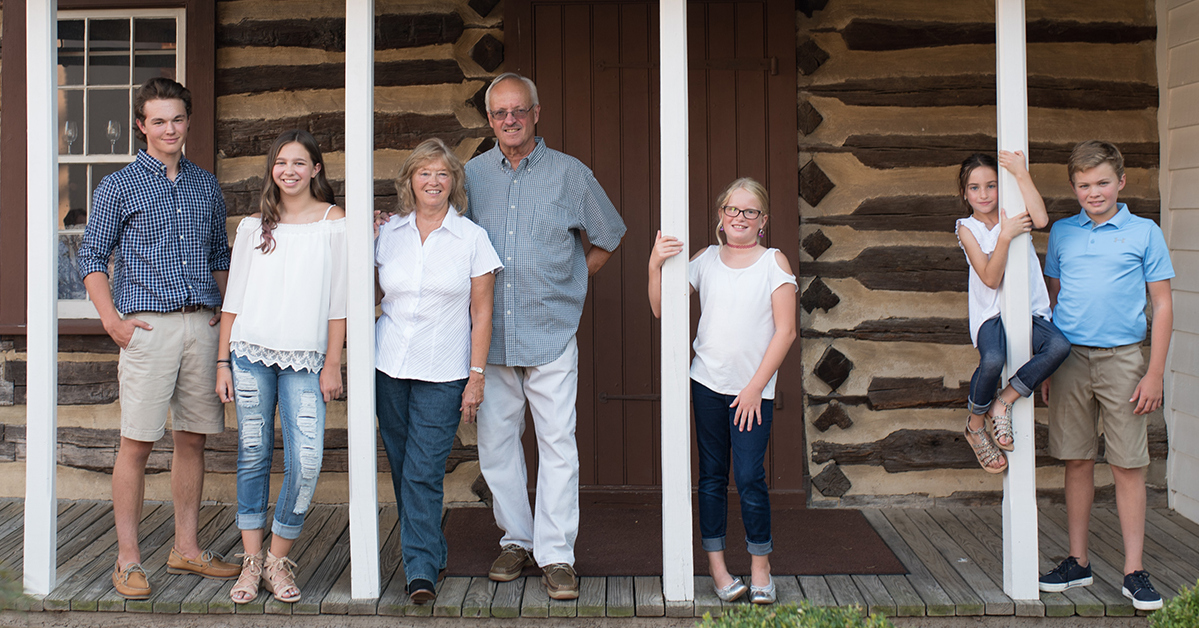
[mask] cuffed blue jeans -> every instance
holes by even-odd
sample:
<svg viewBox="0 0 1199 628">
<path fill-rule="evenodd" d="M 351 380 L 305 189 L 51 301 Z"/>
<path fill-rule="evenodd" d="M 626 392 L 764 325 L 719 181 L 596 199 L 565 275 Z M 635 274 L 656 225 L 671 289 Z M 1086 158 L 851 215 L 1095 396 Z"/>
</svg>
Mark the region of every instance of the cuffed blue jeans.
<svg viewBox="0 0 1199 628">
<path fill-rule="evenodd" d="M 997 315 L 981 324 L 976 337 L 981 362 L 971 378 L 967 407 L 972 414 L 985 414 L 993 403 L 1006 360 L 1006 335 L 1001 316 Z M 1071 345 L 1064 335 L 1052 322 L 1038 316 L 1032 316 L 1032 357 L 1007 382 L 1023 397 L 1027 397 L 1060 366 L 1069 354 Z"/>
<path fill-rule="evenodd" d="M 764 399 L 761 403 L 762 425 L 754 424 L 752 430 L 740 431 L 734 422 L 735 408 L 729 407 L 737 396 L 717 393 L 692 379 L 691 385 L 699 463 L 698 505 L 702 548 L 706 551 L 724 551 L 726 544 L 727 510 L 730 458 L 731 452 L 733 472 L 739 496 L 748 552 L 752 555 L 768 555 L 772 550 L 770 503 L 764 465 L 764 460 L 772 423 L 773 401 Z"/>
<path fill-rule="evenodd" d="M 322 462 L 326 405 L 319 384 L 319 372 L 263 365 L 235 354 L 231 356 L 238 426 L 237 498 L 238 502 L 237 524 L 240 530 L 265 529 L 270 495 L 270 476 L 274 450 L 274 415 L 278 404 L 284 448 L 284 476 L 275 510 L 272 533 L 284 539 L 298 538 L 318 480 Z"/>
<path fill-rule="evenodd" d="M 380 432 L 387 454 L 400 517 L 401 549 L 407 583 L 420 579 L 436 582 L 447 561 L 447 545 L 441 526 L 446 461 L 451 450 L 461 415 L 462 394 L 468 379 L 445 382 L 431 382 L 394 378 L 376 370 L 376 398 Z"/>
</svg>

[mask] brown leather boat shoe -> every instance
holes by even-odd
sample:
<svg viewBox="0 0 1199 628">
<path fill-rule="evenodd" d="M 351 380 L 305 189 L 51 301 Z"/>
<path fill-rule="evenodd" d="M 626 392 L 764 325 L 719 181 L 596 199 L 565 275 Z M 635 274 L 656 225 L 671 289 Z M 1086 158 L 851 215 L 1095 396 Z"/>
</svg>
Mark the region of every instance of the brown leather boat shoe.
<svg viewBox="0 0 1199 628">
<path fill-rule="evenodd" d="M 223 580 L 230 580 L 235 579 L 242 573 L 239 565 L 226 562 L 218 555 L 205 549 L 197 559 L 187 559 L 176 549 L 172 547 L 167 564 L 167 572 L 173 574 L 193 574 L 212 579 Z"/>
<path fill-rule="evenodd" d="M 151 594 L 151 588 L 149 584 L 147 575 L 140 563 L 131 563 L 122 570 L 116 562 L 112 576 L 112 582 L 117 593 L 124 598 L 134 600 L 141 600 L 148 599 Z"/>
</svg>

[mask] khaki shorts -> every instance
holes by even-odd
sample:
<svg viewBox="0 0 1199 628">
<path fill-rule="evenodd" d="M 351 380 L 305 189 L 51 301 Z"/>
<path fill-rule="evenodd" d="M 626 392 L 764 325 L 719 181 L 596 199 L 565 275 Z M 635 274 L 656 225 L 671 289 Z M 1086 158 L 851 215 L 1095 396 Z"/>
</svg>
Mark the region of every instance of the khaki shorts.
<svg viewBox="0 0 1199 628">
<path fill-rule="evenodd" d="M 1132 469 L 1146 466 L 1150 463 L 1147 441 L 1147 415 L 1134 415 L 1135 404 L 1129 401 L 1147 369 L 1140 343 L 1112 348 L 1093 348 L 1074 345 L 1065 361 L 1053 375 L 1050 390 L 1049 415 L 1049 454 L 1061 460 L 1092 460 L 1097 457 L 1099 433 L 1104 435 L 1106 445 L 1105 456 L 1108 463 L 1119 467 Z"/>
<path fill-rule="evenodd" d="M 136 327 L 127 347 L 120 352 L 119 373 L 122 437 L 152 443 L 164 435 L 169 408 L 173 430 L 207 434 L 221 433 L 225 427 L 223 405 L 215 393 L 217 348 L 219 340 L 219 326 L 208 325 L 213 313 L 210 309 L 190 313 L 172 313 L 136 312 L 124 317 L 141 319 L 152 326 L 152 331 Z"/>
</svg>

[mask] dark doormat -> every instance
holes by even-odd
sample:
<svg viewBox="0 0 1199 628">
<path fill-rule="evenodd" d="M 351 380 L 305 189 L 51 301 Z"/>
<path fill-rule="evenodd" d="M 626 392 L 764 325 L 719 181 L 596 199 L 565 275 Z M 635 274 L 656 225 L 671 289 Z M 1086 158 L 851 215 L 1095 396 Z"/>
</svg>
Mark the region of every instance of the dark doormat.
<svg viewBox="0 0 1199 628">
<path fill-rule="evenodd" d="M 772 513 L 773 552 L 771 556 L 772 572 L 779 575 L 904 574 L 908 572 L 858 510 L 780 509 Z M 655 507 L 583 503 L 581 510 L 579 535 L 576 544 L 576 569 L 581 575 L 604 576 L 661 575 L 661 510 Z M 458 508 L 448 510 L 444 526 L 449 552 L 447 576 L 484 576 L 499 552 L 501 535 L 490 508 Z M 728 523 L 726 561 L 732 574 L 749 574 L 750 558 L 745 549 L 744 531 L 738 508 L 731 508 Z M 700 547 L 697 517 L 692 517 L 696 575 L 707 575 L 707 559 Z M 537 575 L 541 570 L 527 567 L 524 575 Z"/>
</svg>

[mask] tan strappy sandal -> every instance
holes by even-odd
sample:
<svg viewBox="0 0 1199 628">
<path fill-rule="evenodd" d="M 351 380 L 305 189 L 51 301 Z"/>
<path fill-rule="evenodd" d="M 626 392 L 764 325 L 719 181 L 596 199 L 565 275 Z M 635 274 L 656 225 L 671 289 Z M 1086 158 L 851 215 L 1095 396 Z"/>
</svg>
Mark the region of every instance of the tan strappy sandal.
<svg viewBox="0 0 1199 628">
<path fill-rule="evenodd" d="M 265 589 L 273 594 L 276 600 L 286 603 L 292 603 L 301 600 L 301 593 L 295 582 L 294 569 L 297 565 L 287 557 L 277 557 L 267 550 L 263 571 L 263 585 Z"/>
<path fill-rule="evenodd" d="M 1006 411 L 1001 415 L 991 415 L 992 427 L 994 443 L 999 449 L 1010 452 L 1014 450 L 1014 438 L 1012 418 L 1013 406 L 1005 402 L 1001 398 L 996 397 L 994 402 L 1003 405 Z M 1006 437 L 1008 444 L 1006 445 L 1000 441 L 1000 437 Z"/>
<path fill-rule="evenodd" d="M 237 557 L 242 558 L 242 569 L 235 585 L 230 591 L 230 597 L 235 604 L 244 604 L 254 601 L 258 596 L 263 570 L 264 553 L 261 549 L 258 554 L 244 553 L 236 554 Z M 239 593 L 246 594 L 246 597 L 237 597 Z"/>
<path fill-rule="evenodd" d="M 977 430 L 970 429 L 969 424 L 968 418 L 965 431 L 967 443 L 971 445 L 977 460 L 982 468 L 987 472 L 993 474 L 1000 473 L 1006 470 L 1008 466 L 1008 462 L 1001 452 L 997 449 L 988 432 L 985 424 Z M 1002 460 L 1003 464 L 999 467 L 990 466 L 995 460 Z M 980 441 L 976 443 L 970 442 L 971 435 Z"/>
</svg>

